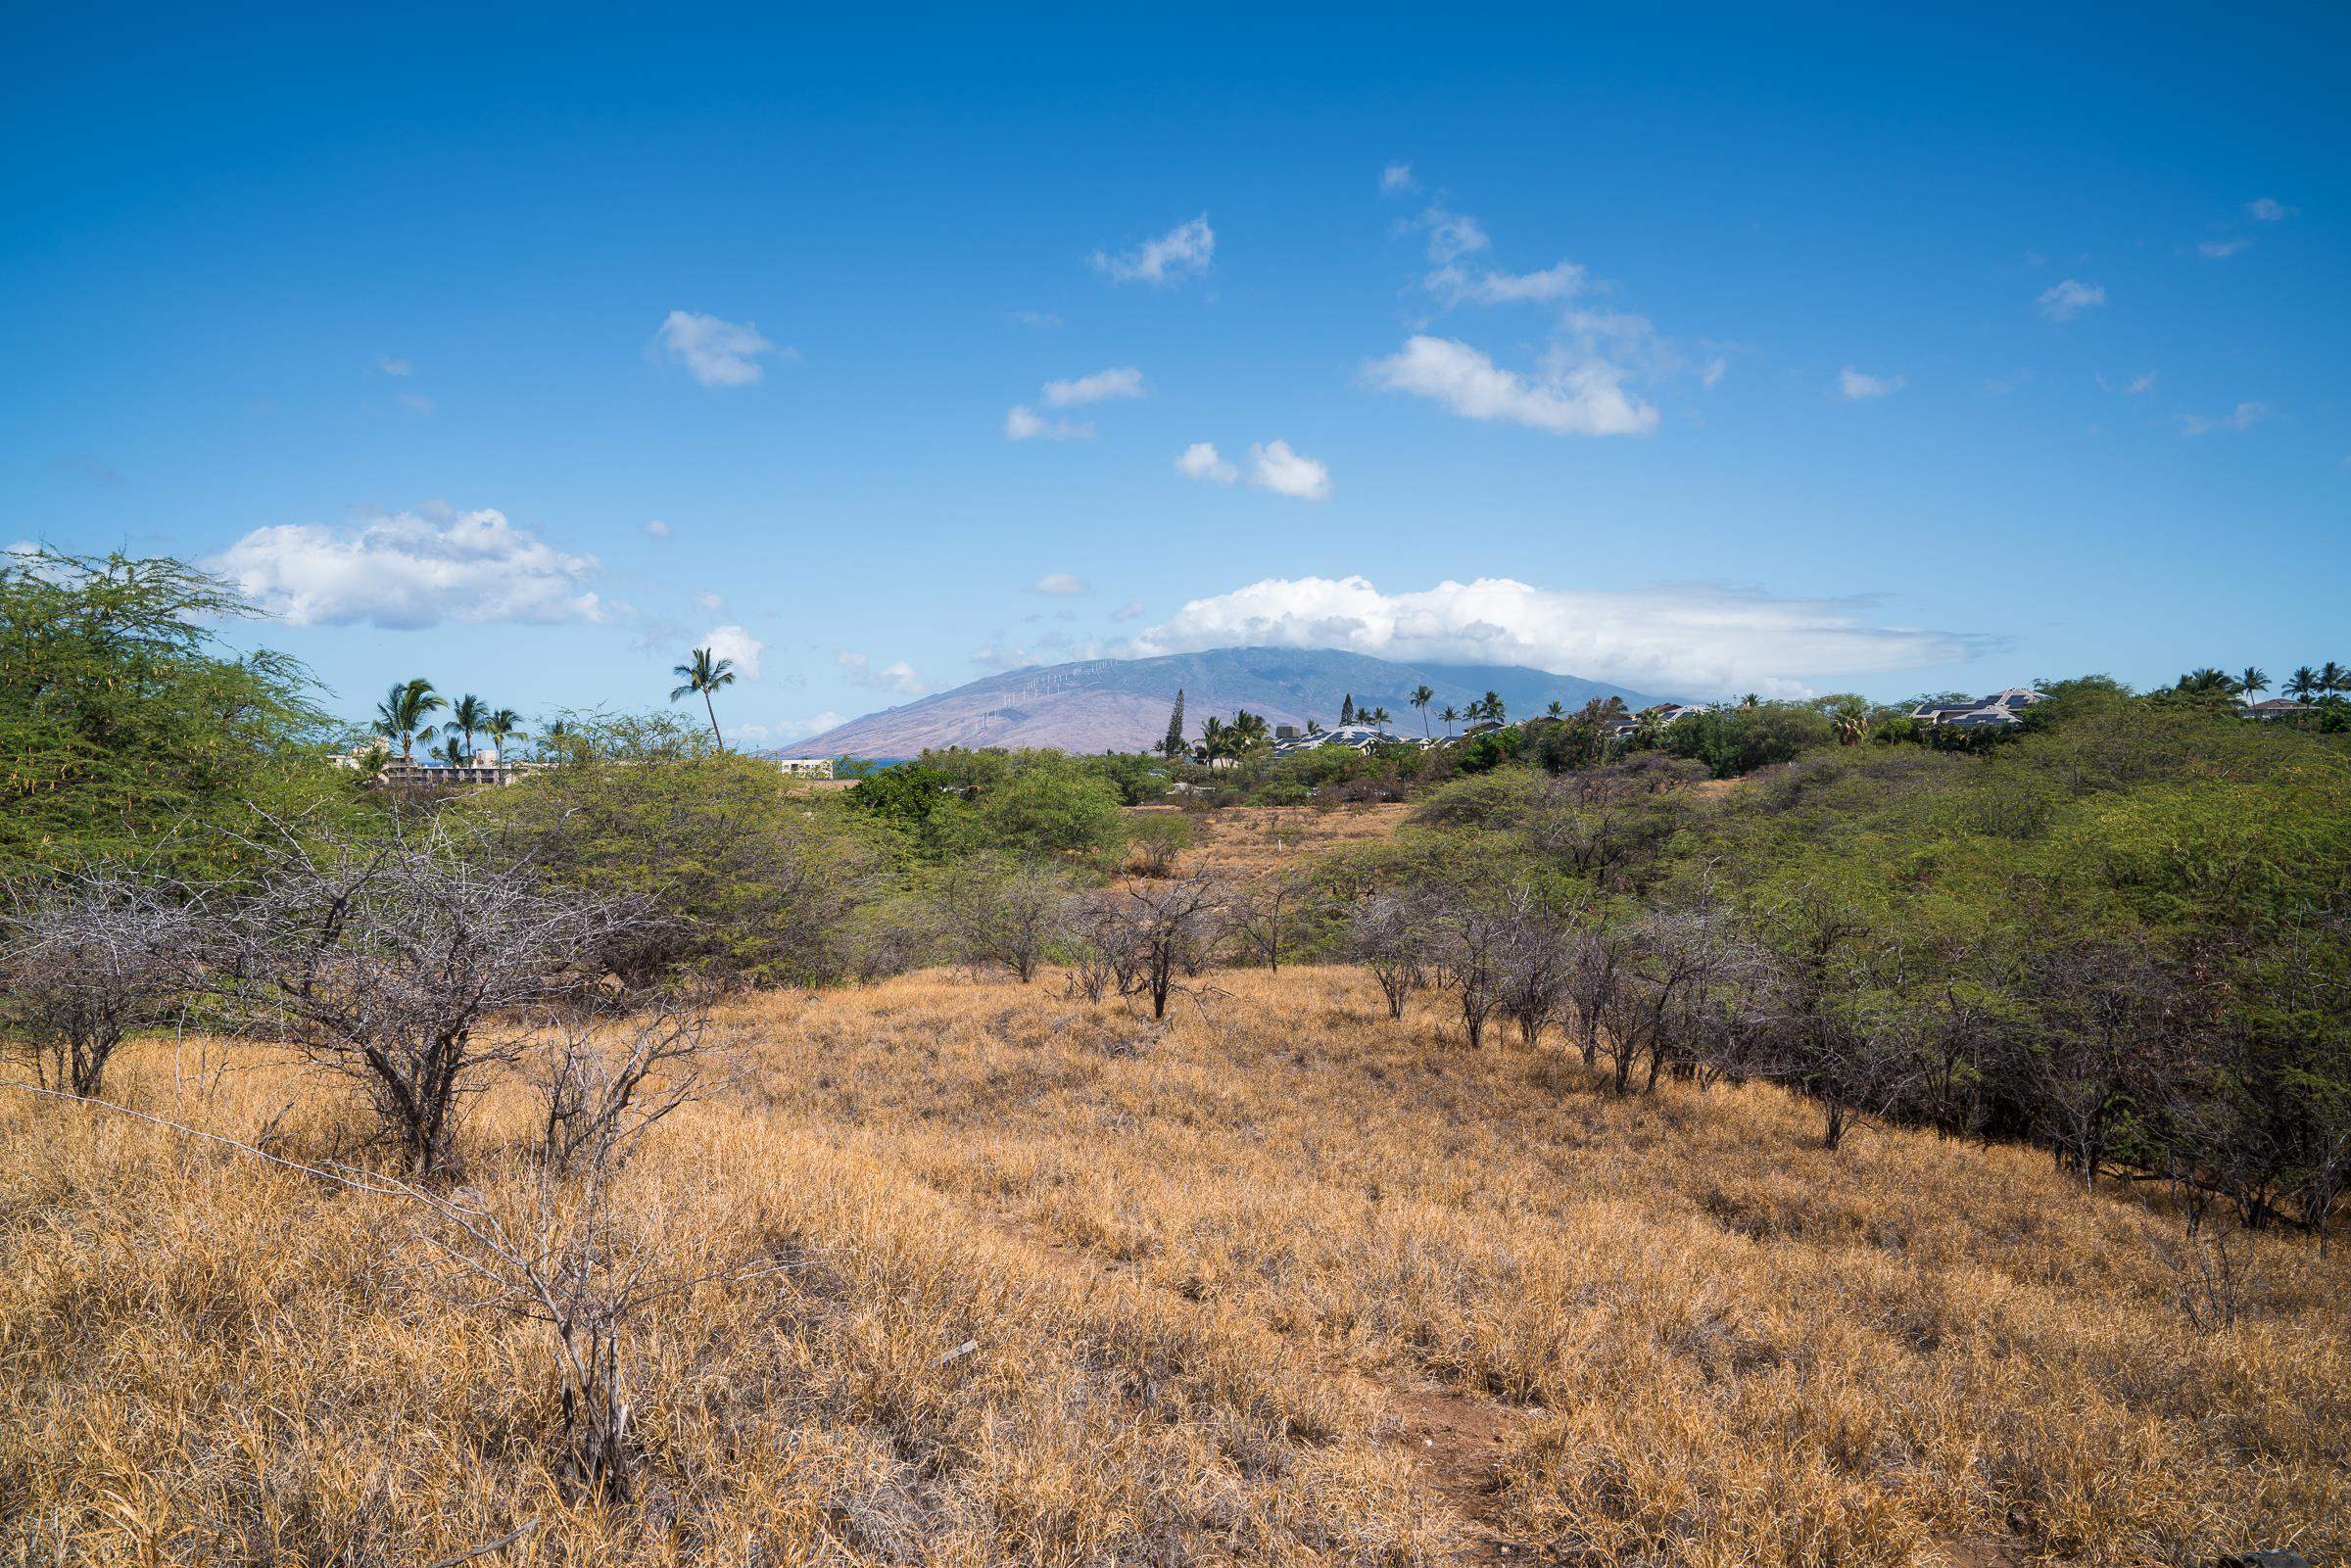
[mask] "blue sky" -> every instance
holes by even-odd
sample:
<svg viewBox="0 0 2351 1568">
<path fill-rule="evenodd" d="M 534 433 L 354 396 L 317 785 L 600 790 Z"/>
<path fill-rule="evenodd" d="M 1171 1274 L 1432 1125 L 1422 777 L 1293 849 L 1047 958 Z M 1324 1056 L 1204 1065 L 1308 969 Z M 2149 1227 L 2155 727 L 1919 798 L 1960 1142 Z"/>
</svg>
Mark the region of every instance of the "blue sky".
<svg viewBox="0 0 2351 1568">
<path fill-rule="evenodd" d="M 358 16 L 87 9 L 13 19 L 1 65 L 0 532 L 78 550 L 168 551 L 213 561 L 279 613 L 252 635 L 307 658 L 351 715 L 409 674 L 526 710 L 660 704 L 673 661 L 713 635 L 758 672 L 729 695 L 740 733 L 768 743 L 1009 664 L 1254 641 L 1318 642 L 1402 656 L 1522 662 L 1679 694 L 1856 689 L 1882 696 L 2101 669 L 2143 686 L 2194 665 L 2351 660 L 2343 542 L 2351 496 L 2344 14 L 2314 6 L 2087 12 L 1837 9 L 1799 19 L 1640 5 L 1436 21 L 1356 8 L 1308 21 L 1211 11 L 1127 25 L 1072 9 L 981 25 L 910 14 L 872 31 L 706 13 Z"/>
</svg>

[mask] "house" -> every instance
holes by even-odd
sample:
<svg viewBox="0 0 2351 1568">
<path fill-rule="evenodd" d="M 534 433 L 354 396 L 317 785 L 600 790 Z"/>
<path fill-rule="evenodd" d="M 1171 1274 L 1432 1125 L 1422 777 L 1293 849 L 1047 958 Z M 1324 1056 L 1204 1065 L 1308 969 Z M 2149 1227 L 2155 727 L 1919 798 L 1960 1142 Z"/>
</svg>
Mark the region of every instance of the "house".
<svg viewBox="0 0 2351 1568">
<path fill-rule="evenodd" d="M 834 778 L 834 758 L 772 758 L 780 772 L 789 777 L 829 781 Z"/>
<path fill-rule="evenodd" d="M 1366 752 L 1375 745 L 1397 743 L 1398 736 L 1369 725 L 1348 724 L 1314 735 L 1300 736 L 1291 729 L 1291 736 L 1286 738 L 1277 730 L 1273 752 L 1277 757 L 1334 746 Z"/>
<path fill-rule="evenodd" d="M 2306 702 L 2285 698 L 2273 698 L 2248 704 L 2244 709 L 2245 717 L 2267 721 L 2299 721 L 2312 713 L 2312 705 Z"/>
<path fill-rule="evenodd" d="M 1643 711 L 1655 714 L 1658 725 L 1669 725 L 1682 719 L 1702 715 L 1713 711 L 1712 705 L 1700 703 L 1670 703 Z"/>
<path fill-rule="evenodd" d="M 2030 688 L 2011 688 L 1983 698 L 1957 702 L 1936 701 L 1922 702 L 1910 710 L 1909 717 L 1930 727 L 1961 729 L 1993 728 L 2021 723 L 2024 712 L 2033 705 L 2047 699 L 2045 693 Z"/>
</svg>

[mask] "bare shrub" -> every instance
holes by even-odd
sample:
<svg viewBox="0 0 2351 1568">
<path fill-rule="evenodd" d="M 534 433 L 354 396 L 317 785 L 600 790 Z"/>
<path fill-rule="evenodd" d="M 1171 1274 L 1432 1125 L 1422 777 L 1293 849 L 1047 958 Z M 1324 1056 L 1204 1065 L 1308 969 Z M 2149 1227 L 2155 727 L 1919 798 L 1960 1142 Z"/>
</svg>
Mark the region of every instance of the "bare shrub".
<svg viewBox="0 0 2351 1568">
<path fill-rule="evenodd" d="M 1394 895 L 1382 893 L 1362 899 L 1350 913 L 1347 934 L 1348 954 L 1370 971 L 1393 1020 L 1402 1020 L 1410 995 L 1429 982 L 1422 959 L 1426 936 L 1414 904 Z"/>
<path fill-rule="evenodd" d="M 528 1046 L 543 1009 L 580 995 L 599 978 L 598 958 L 648 923 L 634 901 L 548 887 L 523 865 L 493 860 L 437 817 L 422 824 L 396 823 L 378 842 L 333 840 L 314 848 L 288 834 L 259 848 L 265 862 L 256 893 L 227 912 L 210 977 L 246 1032 L 294 1044 L 314 1063 L 360 1082 L 386 1135 L 401 1146 L 416 1173 L 436 1173 L 451 1164 L 457 1113 L 493 1064 L 512 1063 Z"/>
<path fill-rule="evenodd" d="M 942 916 L 959 956 L 969 964 L 998 963 L 1026 984 L 1032 980 L 1049 948 L 1062 933 L 1066 883 L 1058 874 L 1046 868 L 988 854 L 951 868 L 942 889 Z"/>
<path fill-rule="evenodd" d="M 1427 934 L 1430 967 L 1438 985 L 1457 996 L 1468 1048 L 1481 1047 L 1486 1023 L 1502 1002 L 1511 945 L 1520 917 L 1510 896 L 1475 884 L 1457 884 L 1431 889 L 1421 924 Z"/>
<path fill-rule="evenodd" d="M 1084 934 L 1105 978 L 1114 981 L 1122 995 L 1147 995 L 1154 1019 L 1164 1019 L 1178 977 L 1204 973 L 1227 933 L 1232 902 L 1230 889 L 1222 879 L 1202 871 L 1161 883 L 1130 879 L 1092 904 Z"/>
<path fill-rule="evenodd" d="M 195 925 L 187 910 L 152 880 L 120 867 L 100 866 L 58 875 L 39 884 L 10 887 L 8 908 L 0 917 L 0 1028 L 32 1063 L 38 1080 L 89 1098 L 100 1094 L 108 1062 L 127 1035 L 168 1020 L 182 993 Z"/>
<path fill-rule="evenodd" d="M 542 1106 L 540 1151 L 543 1164 L 559 1170 L 619 1164 L 642 1133 L 683 1105 L 705 1096 L 712 1088 L 707 1007 L 697 998 L 663 998 L 633 1013 L 613 1004 L 560 1012 L 547 1019 L 532 1080 Z"/>
<path fill-rule="evenodd" d="M 1278 874 L 1235 895 L 1230 908 L 1231 931 L 1244 953 L 1277 974 L 1283 954 L 1291 950 L 1318 913 L 1319 895 L 1310 879 Z"/>
<path fill-rule="evenodd" d="M 1522 1042 L 1530 1047 L 1538 1043 L 1545 1027 L 1560 1018 L 1566 1007 L 1577 953 L 1571 931 L 1564 923 L 1536 908 L 1524 892 L 1512 895 L 1500 962 L 1498 1007 L 1503 1016 L 1517 1026 Z"/>
</svg>

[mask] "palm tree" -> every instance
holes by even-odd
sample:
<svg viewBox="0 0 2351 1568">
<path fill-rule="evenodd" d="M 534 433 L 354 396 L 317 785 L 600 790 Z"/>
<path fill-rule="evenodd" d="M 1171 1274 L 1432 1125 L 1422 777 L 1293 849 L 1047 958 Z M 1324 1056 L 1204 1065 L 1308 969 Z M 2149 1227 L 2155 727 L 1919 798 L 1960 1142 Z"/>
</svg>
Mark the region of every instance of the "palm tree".
<svg viewBox="0 0 2351 1568">
<path fill-rule="evenodd" d="M 413 763 L 413 739 L 418 733 L 427 729 L 429 714 L 447 705 L 424 678 L 414 678 L 392 686 L 384 702 L 380 703 L 374 727 L 379 734 L 400 743 L 403 763 Z"/>
<path fill-rule="evenodd" d="M 1215 762 L 1229 752 L 1231 744 L 1227 727 L 1221 718 L 1212 715 L 1207 718 L 1202 727 L 1199 750 L 1202 760 L 1213 766 Z"/>
<path fill-rule="evenodd" d="M 693 649 L 691 662 L 673 667 L 673 673 L 684 683 L 672 690 L 670 699 L 673 703 L 691 694 L 702 694 L 713 731 L 714 740 L 723 751 L 723 739 L 716 719 L 712 697 L 715 691 L 734 683 L 736 678 L 731 659 L 715 658 L 708 647 Z"/>
<path fill-rule="evenodd" d="M 1556 698 L 1550 701 L 1546 709 L 1546 715 L 1555 718 L 1564 718 L 1563 702 Z"/>
<path fill-rule="evenodd" d="M 1419 684 L 1414 689 L 1409 697 L 1410 704 L 1422 713 L 1424 728 L 1424 739 L 1429 737 L 1428 709 L 1435 696 L 1433 689 L 1428 684 Z"/>
<path fill-rule="evenodd" d="M 497 749 L 502 761 L 505 760 L 505 749 L 508 738 L 521 738 L 524 735 L 522 716 L 510 708 L 500 708 L 491 714 L 480 727 Z"/>
<path fill-rule="evenodd" d="M 2186 673 L 2178 680 L 2175 689 L 2187 694 L 2203 695 L 2233 690 L 2234 684 L 2226 672 L 2209 666 Z"/>
<path fill-rule="evenodd" d="M 1370 711 L 1368 718 L 1380 737 L 1384 739 L 1386 727 L 1392 720 L 1390 713 L 1384 706 L 1376 706 Z"/>
<path fill-rule="evenodd" d="M 2268 689 L 2271 684 L 2269 677 L 2257 667 L 2249 666 L 2243 670 L 2236 683 L 2236 688 L 2249 707 L 2254 703 L 2259 692 Z"/>
<path fill-rule="evenodd" d="M 2297 667 L 2283 689 L 2286 693 L 2297 701 L 2307 703 L 2324 689 L 2321 675 L 2308 665 Z"/>
<path fill-rule="evenodd" d="M 486 729 L 492 711 L 477 695 L 466 693 L 450 706 L 452 717 L 442 728 L 445 735 L 462 737 L 465 753 L 469 762 L 473 752 L 473 737 L 476 731 Z"/>
<path fill-rule="evenodd" d="M 2318 673 L 2318 679 L 2323 694 L 2331 695 L 2351 690 L 2351 671 L 2329 659 L 2322 667 Z"/>
<path fill-rule="evenodd" d="M 1499 693 L 1489 689 L 1483 696 L 1481 704 L 1484 711 L 1483 716 L 1498 726 L 1505 722 L 1506 712 L 1504 700 Z"/>
<path fill-rule="evenodd" d="M 1448 726 L 1448 735 L 1451 739 L 1453 733 L 1453 726 L 1462 718 L 1459 710 L 1454 706 L 1449 704 L 1440 711 L 1438 718 Z"/>
</svg>

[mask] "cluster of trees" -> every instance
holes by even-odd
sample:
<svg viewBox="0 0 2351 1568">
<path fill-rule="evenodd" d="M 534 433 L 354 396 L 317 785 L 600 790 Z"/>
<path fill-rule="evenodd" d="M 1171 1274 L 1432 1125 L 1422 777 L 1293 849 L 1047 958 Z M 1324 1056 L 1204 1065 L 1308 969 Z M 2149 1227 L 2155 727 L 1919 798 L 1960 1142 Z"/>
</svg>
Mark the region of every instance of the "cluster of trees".
<svg viewBox="0 0 2351 1568">
<path fill-rule="evenodd" d="M 1958 1134 L 2038 1140 L 2087 1181 L 2102 1174 L 2174 1183 L 2191 1209 L 2228 1202 L 2251 1224 L 2286 1217 L 2324 1232 L 2351 1176 L 2351 769 L 2339 744 L 2322 736 L 2266 733 L 2207 711 L 2081 693 L 2037 734 L 1978 759 L 1905 748 L 1829 748 L 1738 794 L 1703 804 L 1671 780 L 1686 765 L 1652 756 L 1548 779 L 1519 769 L 1458 782 L 1429 796 L 1415 829 L 1394 844 L 1357 852 L 1329 873 L 1356 901 L 1347 949 L 1380 975 L 1394 1006 L 1421 984 L 1448 992 L 1471 1040 L 1501 1018 L 1532 1039 L 1554 1022 L 1624 1091 L 1675 1074 L 1772 1077 L 1815 1096 L 1832 1145 L 1858 1116 L 1895 1117 Z"/>
<path fill-rule="evenodd" d="M 492 708 L 485 700 L 469 692 L 452 701 L 438 692 L 428 679 L 415 678 L 394 683 L 378 706 L 371 732 L 388 745 L 398 745 L 402 762 L 413 763 L 415 739 L 433 735 L 432 715 L 446 710 L 450 717 L 439 728 L 446 740 L 438 750 L 428 753 L 428 760 L 450 767 L 465 767 L 474 761 L 476 736 L 489 740 L 504 758 L 510 743 L 526 736 L 522 716 L 510 707 Z"/>
<path fill-rule="evenodd" d="M 2258 667 L 2249 666 L 2234 674 L 2209 666 L 2183 674 L 2171 691 L 2186 696 L 2232 696 L 2251 704 L 2274 686 L 2269 676 Z M 2334 705 L 2351 692 L 2351 669 L 2329 659 L 2320 667 L 2298 666 L 2281 686 L 2282 694 L 2298 703 Z"/>
</svg>

